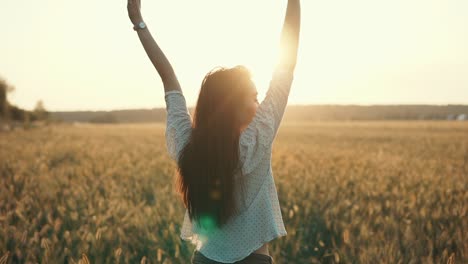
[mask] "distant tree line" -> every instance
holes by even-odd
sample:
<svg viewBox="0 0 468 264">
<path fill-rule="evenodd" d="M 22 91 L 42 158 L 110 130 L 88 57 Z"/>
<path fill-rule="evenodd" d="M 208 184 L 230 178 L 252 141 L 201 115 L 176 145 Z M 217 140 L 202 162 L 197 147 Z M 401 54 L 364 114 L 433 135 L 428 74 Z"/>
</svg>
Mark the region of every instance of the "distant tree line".
<svg viewBox="0 0 468 264">
<path fill-rule="evenodd" d="M 4 79 L 0 77 L 0 124 L 8 124 L 21 122 L 27 125 L 31 122 L 38 121 L 48 121 L 50 113 L 46 110 L 43 101 L 41 100 L 38 101 L 33 111 L 29 111 L 22 109 L 17 106 L 11 104 L 8 100 L 8 94 L 15 91 L 15 87 L 10 84 Z"/>
<path fill-rule="evenodd" d="M 356 105 L 289 105 L 286 109 L 284 116 L 284 121 L 307 121 L 374 120 L 468 120 L 468 105 L 372 105 L 368 106 Z M 7 95 L 15 91 L 15 87 L 10 84 L 4 79 L 0 77 L 0 124 L 8 124 L 12 122 L 20 122 L 27 124 L 36 121 L 53 121 L 76 122 L 105 123 L 134 123 L 157 122 L 165 122 L 166 118 L 166 108 L 106 111 L 85 111 L 63 112 L 48 112 L 45 108 L 43 101 L 39 99 L 33 111 L 28 111 L 11 104 L 8 100 Z M 194 109 L 191 107 L 189 110 L 193 115 Z"/>
<path fill-rule="evenodd" d="M 371 105 L 367 106 L 357 105 L 296 105 L 287 107 L 284 116 L 284 120 L 305 121 L 311 120 L 315 121 L 338 120 L 425 120 L 454 120 L 461 117 L 465 120 L 468 113 L 468 105 Z"/>
<path fill-rule="evenodd" d="M 337 121 L 366 120 L 454 120 L 464 116 L 466 120 L 468 113 L 468 105 L 373 105 L 369 106 L 353 105 L 289 105 L 286 109 L 283 120 L 287 122 L 292 121 Z M 51 118 L 67 122 L 119 123 L 134 123 L 157 122 L 165 122 L 166 118 L 166 108 L 155 108 L 153 109 L 123 110 L 109 111 L 86 111 L 64 112 L 51 112 Z M 193 107 L 188 110 L 193 114 Z"/>
<path fill-rule="evenodd" d="M 158 122 L 162 122 L 166 119 L 166 114 L 165 109 L 136 109 L 134 110 L 125 110 L 103 111 L 81 111 L 59 112 L 51 112 L 51 119 L 54 120 L 66 122 L 78 122 L 101 123 L 135 123 Z"/>
</svg>

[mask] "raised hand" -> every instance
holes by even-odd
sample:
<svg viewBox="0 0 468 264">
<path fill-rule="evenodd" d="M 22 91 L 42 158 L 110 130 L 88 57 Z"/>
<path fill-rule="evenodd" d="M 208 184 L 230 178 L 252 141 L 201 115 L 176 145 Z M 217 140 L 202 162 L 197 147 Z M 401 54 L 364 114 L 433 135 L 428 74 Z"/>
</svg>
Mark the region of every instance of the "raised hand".
<svg viewBox="0 0 468 264">
<path fill-rule="evenodd" d="M 163 52 L 152 36 L 147 26 L 144 30 L 136 30 L 140 40 L 149 58 L 160 76 L 163 83 L 165 92 L 172 90 L 176 90 L 181 91 L 180 85 L 173 69 L 172 66 Z M 128 0 L 127 5 L 128 14 L 131 21 L 134 26 L 144 21 L 141 14 L 141 0 Z"/>
<path fill-rule="evenodd" d="M 288 0 L 288 2 L 285 19 L 282 32 L 280 46 L 280 56 L 279 67 L 294 71 L 297 61 L 299 41 L 301 20 L 301 9 L 300 0 Z"/>
<path fill-rule="evenodd" d="M 143 21 L 141 13 L 141 1 L 139 0 L 128 0 L 127 5 L 128 14 L 130 19 L 133 25 L 134 24 L 135 25 L 142 21 Z"/>
</svg>

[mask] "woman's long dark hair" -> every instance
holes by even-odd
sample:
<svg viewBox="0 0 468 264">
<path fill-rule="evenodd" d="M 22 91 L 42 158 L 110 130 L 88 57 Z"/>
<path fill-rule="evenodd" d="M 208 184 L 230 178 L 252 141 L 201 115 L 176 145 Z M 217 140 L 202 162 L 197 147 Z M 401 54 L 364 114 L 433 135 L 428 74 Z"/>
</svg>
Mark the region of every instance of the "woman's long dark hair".
<svg viewBox="0 0 468 264">
<path fill-rule="evenodd" d="M 250 71 L 242 65 L 231 68 L 216 68 L 207 74 L 203 80 L 194 114 L 192 134 L 189 141 L 183 150 L 178 161 L 177 192 L 180 194 L 191 220 L 195 220 L 200 224 L 218 228 L 226 223 L 232 215 L 236 213 L 237 206 L 234 194 L 235 188 L 234 175 L 240 171 L 239 160 L 239 142 L 241 125 L 238 117 L 239 109 L 243 104 L 252 84 Z"/>
</svg>

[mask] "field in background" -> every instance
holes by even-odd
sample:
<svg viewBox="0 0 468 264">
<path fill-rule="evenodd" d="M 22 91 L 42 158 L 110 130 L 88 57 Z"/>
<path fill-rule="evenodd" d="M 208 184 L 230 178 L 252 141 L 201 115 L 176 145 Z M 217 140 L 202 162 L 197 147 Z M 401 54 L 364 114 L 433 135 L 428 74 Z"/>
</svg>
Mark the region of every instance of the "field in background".
<svg viewBox="0 0 468 264">
<path fill-rule="evenodd" d="M 384 122 L 333 122 L 283 123 L 273 149 L 273 171 L 288 236 L 271 241 L 269 249 L 276 263 L 468 263 L 468 122 Z M 179 238 L 184 209 L 174 192 L 175 163 L 168 158 L 164 138 L 164 124 L 146 125 L 95 125 L 57 126 L 0 134 L 0 262 L 61 263 L 160 263 L 189 263 L 194 247 Z"/>
</svg>

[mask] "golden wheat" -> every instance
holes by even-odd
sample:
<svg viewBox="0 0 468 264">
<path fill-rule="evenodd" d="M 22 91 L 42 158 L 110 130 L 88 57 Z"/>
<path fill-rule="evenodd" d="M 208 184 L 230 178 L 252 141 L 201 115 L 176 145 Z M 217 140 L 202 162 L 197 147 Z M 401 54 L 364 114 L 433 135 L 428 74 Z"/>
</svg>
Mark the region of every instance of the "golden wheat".
<svg viewBox="0 0 468 264">
<path fill-rule="evenodd" d="M 276 263 L 468 263 L 468 123 L 456 122 L 311 122 L 307 123 L 283 123 L 273 147 L 273 171 L 288 236 L 270 242 L 269 250 Z M 138 263 L 189 263 L 194 247 L 179 238 L 184 209 L 174 190 L 175 163 L 168 159 L 164 138 L 164 124 L 145 125 L 112 125 L 54 126 L 0 135 L 0 263 Z"/>
</svg>

